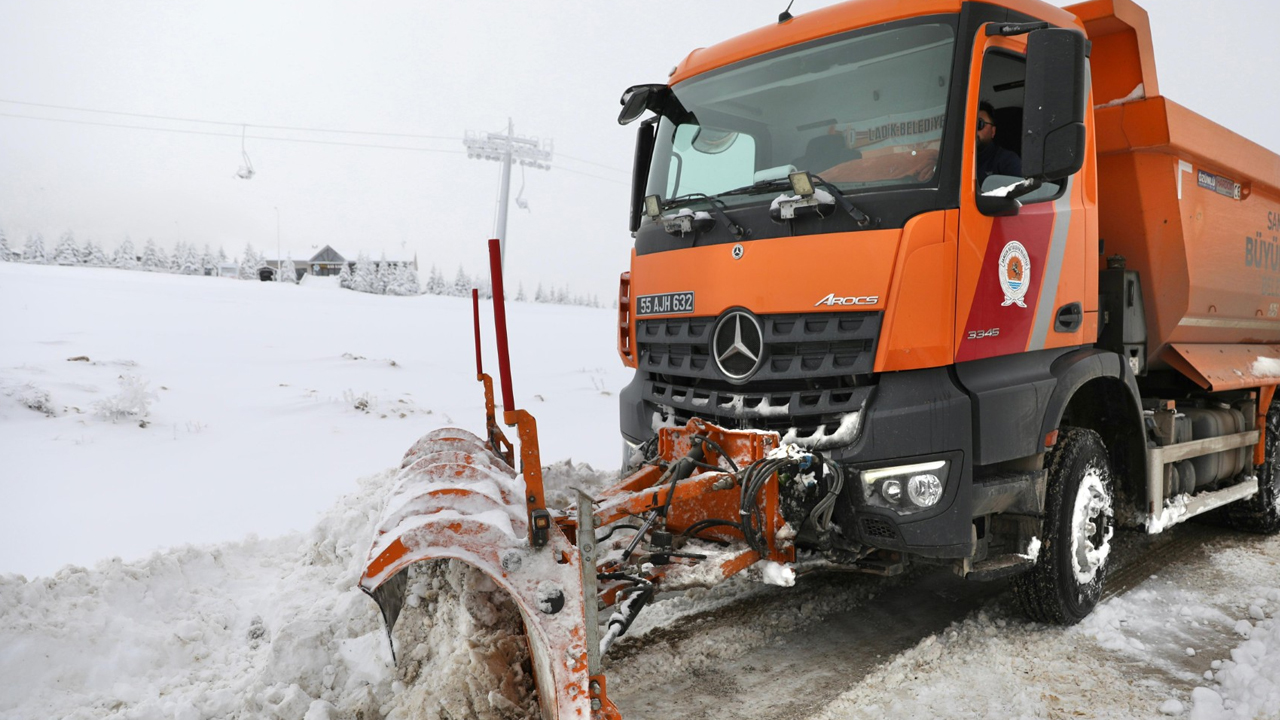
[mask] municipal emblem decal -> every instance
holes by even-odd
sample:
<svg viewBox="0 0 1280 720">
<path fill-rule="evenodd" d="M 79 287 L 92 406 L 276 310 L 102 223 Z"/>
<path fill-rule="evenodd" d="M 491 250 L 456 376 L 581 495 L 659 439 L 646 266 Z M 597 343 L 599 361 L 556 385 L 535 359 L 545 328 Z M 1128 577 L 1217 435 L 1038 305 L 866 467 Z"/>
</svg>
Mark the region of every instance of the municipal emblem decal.
<svg viewBox="0 0 1280 720">
<path fill-rule="evenodd" d="M 1005 297 L 1001 307 L 1016 305 L 1022 308 L 1027 308 L 1024 299 L 1029 286 L 1031 269 L 1029 255 L 1022 244 L 1014 240 L 1006 245 L 1000 255 L 998 269 L 999 281 Z"/>
</svg>

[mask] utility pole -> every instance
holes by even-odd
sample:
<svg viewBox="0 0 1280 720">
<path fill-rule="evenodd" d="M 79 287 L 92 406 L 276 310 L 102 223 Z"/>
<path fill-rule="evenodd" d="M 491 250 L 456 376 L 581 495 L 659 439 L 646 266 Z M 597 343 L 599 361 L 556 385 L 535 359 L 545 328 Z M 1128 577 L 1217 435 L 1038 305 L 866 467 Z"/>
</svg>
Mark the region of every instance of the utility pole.
<svg viewBox="0 0 1280 720">
<path fill-rule="evenodd" d="M 522 166 L 549 171 L 553 153 L 553 141 L 541 141 L 537 138 L 515 136 L 513 121 L 509 117 L 507 133 L 475 133 L 468 131 L 464 139 L 469 158 L 501 162 L 502 166 L 497 213 L 494 236 L 500 241 L 500 252 L 504 265 L 511 168 L 516 161 Z"/>
<path fill-rule="evenodd" d="M 281 248 L 280 241 L 280 215 L 278 207 L 272 207 L 275 211 L 277 219 L 277 280 L 282 266 L 282 260 L 280 252 Z"/>
</svg>

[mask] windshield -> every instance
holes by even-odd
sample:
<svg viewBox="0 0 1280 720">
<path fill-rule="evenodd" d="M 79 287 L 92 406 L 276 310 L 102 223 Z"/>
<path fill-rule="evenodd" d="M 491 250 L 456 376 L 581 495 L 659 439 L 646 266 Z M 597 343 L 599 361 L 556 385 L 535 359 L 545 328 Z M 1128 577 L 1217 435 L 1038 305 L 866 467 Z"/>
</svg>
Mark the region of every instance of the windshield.
<svg viewBox="0 0 1280 720">
<path fill-rule="evenodd" d="M 726 204 L 750 202 L 762 194 L 778 194 L 777 182 L 796 170 L 810 171 L 846 192 L 904 186 L 935 186 L 952 67 L 955 33 L 951 25 L 936 21 L 868 32 L 740 63 L 725 70 L 679 83 L 672 90 L 688 113 L 681 122 L 661 118 L 646 193 L 667 201 L 690 195 L 717 195 L 759 184 L 763 187 L 724 196 Z"/>
</svg>

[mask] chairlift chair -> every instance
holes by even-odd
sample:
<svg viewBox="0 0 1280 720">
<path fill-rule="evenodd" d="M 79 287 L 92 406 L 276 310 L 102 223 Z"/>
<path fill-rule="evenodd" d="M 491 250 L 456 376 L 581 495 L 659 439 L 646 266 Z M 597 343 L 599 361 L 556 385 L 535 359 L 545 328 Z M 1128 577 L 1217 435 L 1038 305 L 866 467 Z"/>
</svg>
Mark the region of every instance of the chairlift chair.
<svg viewBox="0 0 1280 720">
<path fill-rule="evenodd" d="M 255 173 L 251 160 L 247 153 L 245 145 L 245 135 L 247 126 L 242 125 L 242 156 L 244 163 L 237 171 L 236 176 L 241 179 L 252 179 Z"/>
</svg>

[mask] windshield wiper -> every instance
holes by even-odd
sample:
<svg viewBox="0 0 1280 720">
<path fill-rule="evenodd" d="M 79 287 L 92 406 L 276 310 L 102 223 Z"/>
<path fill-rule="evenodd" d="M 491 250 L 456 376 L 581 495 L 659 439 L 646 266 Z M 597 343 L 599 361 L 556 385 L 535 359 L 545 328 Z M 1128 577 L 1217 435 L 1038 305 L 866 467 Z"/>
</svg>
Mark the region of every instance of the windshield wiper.
<svg viewBox="0 0 1280 720">
<path fill-rule="evenodd" d="M 810 173 L 810 177 L 814 183 L 820 185 L 830 193 L 841 208 L 852 217 L 859 226 L 864 228 L 872 225 L 876 221 L 851 203 L 839 188 L 815 174 Z"/>
<path fill-rule="evenodd" d="M 781 178 L 773 178 L 759 181 L 752 184 L 720 193 L 716 197 L 722 197 L 740 195 L 751 194 L 767 190 L 790 186 L 790 182 L 786 176 Z"/>
<path fill-rule="evenodd" d="M 748 231 L 730 219 L 725 211 L 725 204 L 717 198 L 711 197 L 701 193 L 692 193 L 687 195 L 679 196 L 663 203 L 664 209 L 671 209 L 685 204 L 692 201 L 706 201 L 715 215 L 726 227 L 735 240 L 740 240 L 749 235 Z M 665 216 L 658 219 L 669 234 L 690 232 L 693 228 L 694 217 L 690 215 L 669 217 Z"/>
</svg>

